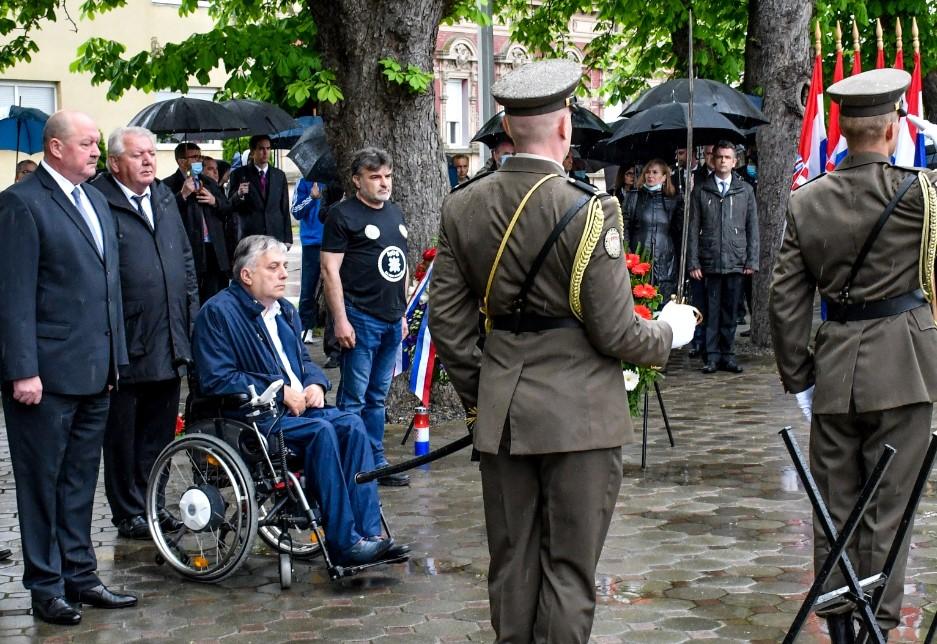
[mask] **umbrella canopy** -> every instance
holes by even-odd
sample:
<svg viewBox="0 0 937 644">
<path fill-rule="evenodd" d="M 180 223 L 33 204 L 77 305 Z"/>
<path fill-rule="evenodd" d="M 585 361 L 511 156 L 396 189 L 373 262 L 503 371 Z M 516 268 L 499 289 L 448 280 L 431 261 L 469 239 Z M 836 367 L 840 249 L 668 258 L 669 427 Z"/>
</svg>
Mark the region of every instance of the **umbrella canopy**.
<svg viewBox="0 0 937 644">
<path fill-rule="evenodd" d="M 741 128 L 752 128 L 770 123 L 765 116 L 746 95 L 722 83 L 711 80 L 693 78 L 693 105 L 704 104 L 729 119 L 735 125 Z M 620 115 L 631 117 L 656 105 L 675 103 L 685 103 L 689 101 L 689 79 L 674 79 L 663 83 L 647 90 L 626 108 Z"/>
<path fill-rule="evenodd" d="M 261 101 L 249 99 L 230 99 L 219 104 L 241 118 L 246 125 L 248 131 L 236 136 L 261 135 L 271 135 L 278 132 L 295 128 L 299 125 L 295 119 L 278 106 Z M 198 139 L 207 140 L 229 138 L 224 131 L 199 132 Z"/>
<path fill-rule="evenodd" d="M 250 130 L 242 118 L 221 104 L 210 101 L 183 97 L 155 103 L 147 107 L 131 119 L 128 125 L 144 127 L 159 135 L 168 135 L 175 141 L 191 140 L 196 137 L 203 140 L 207 138 L 218 139 L 248 135 Z"/>
<path fill-rule="evenodd" d="M 320 119 L 317 123 L 307 129 L 286 155 L 293 161 L 306 179 L 326 183 L 338 180 L 338 171 L 335 159 L 326 137 L 324 125 Z"/>
<path fill-rule="evenodd" d="M 669 103 L 651 107 L 620 123 L 609 138 L 596 144 L 591 151 L 589 158 L 622 163 L 648 160 L 656 157 L 671 160 L 678 148 L 685 147 L 688 123 L 688 103 Z M 744 134 L 725 117 L 706 105 L 694 104 L 693 125 L 694 142 L 700 145 L 713 144 L 721 140 L 725 140 L 735 143 L 745 143 Z"/>
<path fill-rule="evenodd" d="M 288 149 L 292 148 L 307 129 L 323 121 L 320 116 L 302 116 L 296 118 L 297 126 L 274 133 L 270 135 L 272 147 L 276 149 Z"/>
<path fill-rule="evenodd" d="M 573 129 L 572 144 L 577 145 L 590 146 L 597 141 L 610 136 L 611 128 L 595 114 L 582 106 L 575 106 L 572 111 L 572 125 Z M 502 125 L 504 112 L 500 111 L 486 122 L 472 138 L 471 142 L 481 142 L 490 148 L 494 148 L 501 139 L 507 136 Z"/>
<path fill-rule="evenodd" d="M 0 120 L 0 150 L 14 150 L 28 154 L 32 154 L 41 151 L 43 147 L 42 136 L 44 127 L 49 115 L 35 108 L 26 108 L 18 106 L 11 106 L 9 110 L 9 117 L 4 119 Z"/>
</svg>

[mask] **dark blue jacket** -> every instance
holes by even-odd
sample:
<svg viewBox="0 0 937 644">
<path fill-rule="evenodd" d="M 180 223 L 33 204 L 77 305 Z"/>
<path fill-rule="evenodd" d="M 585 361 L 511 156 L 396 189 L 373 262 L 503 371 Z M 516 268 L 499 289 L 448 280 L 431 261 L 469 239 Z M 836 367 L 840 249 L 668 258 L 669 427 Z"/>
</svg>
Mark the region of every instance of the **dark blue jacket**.
<svg viewBox="0 0 937 644">
<path fill-rule="evenodd" d="M 306 179 L 300 179 L 296 186 L 294 194 L 294 200 L 291 210 L 293 217 L 300 222 L 300 237 L 302 246 L 321 246 L 324 226 L 318 216 L 322 198 L 312 198 L 311 191 L 313 182 Z M 324 185 L 319 188 L 324 190 Z"/>
<path fill-rule="evenodd" d="M 220 395 L 249 393 L 248 386 L 253 384 L 259 394 L 276 380 L 281 379 L 288 385 L 289 379 L 283 368 L 261 317 L 264 307 L 257 301 L 238 283 L 234 282 L 203 305 L 196 318 L 193 339 L 193 351 L 200 390 L 203 395 Z M 296 309 L 285 299 L 280 299 L 281 313 L 277 318 L 278 334 L 292 369 L 305 387 L 317 383 L 328 390 L 332 387 L 323 371 L 312 362 L 301 340 L 301 324 Z M 282 390 L 277 396 L 282 403 Z"/>
</svg>

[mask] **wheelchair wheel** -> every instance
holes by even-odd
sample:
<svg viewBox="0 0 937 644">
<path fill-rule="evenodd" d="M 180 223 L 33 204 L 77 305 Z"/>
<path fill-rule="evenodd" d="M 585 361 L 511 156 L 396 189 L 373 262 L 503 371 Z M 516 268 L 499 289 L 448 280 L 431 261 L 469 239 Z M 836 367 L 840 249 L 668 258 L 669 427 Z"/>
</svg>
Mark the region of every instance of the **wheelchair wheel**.
<svg viewBox="0 0 937 644">
<path fill-rule="evenodd" d="M 304 530 L 294 529 L 289 530 L 290 539 L 282 543 L 280 539 L 281 531 L 279 526 L 270 525 L 258 527 L 258 533 L 263 542 L 273 551 L 279 553 L 285 553 L 302 560 L 312 559 L 319 555 L 322 547 L 314 530 L 308 529 Z M 259 516 L 261 520 L 267 517 L 275 502 L 275 498 L 271 495 L 258 503 Z"/>
<path fill-rule="evenodd" d="M 168 445 L 157 458 L 150 475 L 146 496 L 147 517 L 151 534 L 161 557 L 185 577 L 199 582 L 217 582 L 232 574 L 248 556 L 257 531 L 257 509 L 251 476 L 239 455 L 224 441 L 213 436 L 199 433 L 186 436 Z"/>
</svg>

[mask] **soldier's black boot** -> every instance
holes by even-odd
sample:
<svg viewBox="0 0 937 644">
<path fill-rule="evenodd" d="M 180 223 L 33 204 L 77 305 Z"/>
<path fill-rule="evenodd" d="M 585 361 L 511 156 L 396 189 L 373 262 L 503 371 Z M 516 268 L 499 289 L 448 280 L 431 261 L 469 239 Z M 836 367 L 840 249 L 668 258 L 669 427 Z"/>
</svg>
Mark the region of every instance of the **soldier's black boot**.
<svg viewBox="0 0 937 644">
<path fill-rule="evenodd" d="M 855 644 L 856 640 L 852 617 L 851 613 L 826 616 L 831 644 Z"/>
</svg>

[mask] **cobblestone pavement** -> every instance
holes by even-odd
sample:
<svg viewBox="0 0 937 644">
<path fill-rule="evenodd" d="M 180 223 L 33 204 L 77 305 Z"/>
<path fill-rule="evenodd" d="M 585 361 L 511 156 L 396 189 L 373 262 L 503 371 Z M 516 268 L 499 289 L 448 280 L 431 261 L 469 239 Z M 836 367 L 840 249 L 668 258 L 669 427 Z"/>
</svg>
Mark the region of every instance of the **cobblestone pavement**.
<svg viewBox="0 0 937 644">
<path fill-rule="evenodd" d="M 769 358 L 742 359 L 745 374 L 701 376 L 696 362 L 677 354 L 662 385 L 677 444 L 670 449 L 658 410 L 652 405 L 647 470 L 640 470 L 640 441 L 626 446 L 623 484 L 597 575 L 598 602 L 593 642 L 777 642 L 783 637 L 812 578 L 809 505 L 777 433 L 784 425 L 793 424 L 802 447 L 808 440 L 793 400 L 782 395 Z M 297 563 L 292 589 L 279 589 L 277 561 L 258 540 L 251 557 L 238 572 L 217 586 L 185 582 L 166 566 L 155 565 L 153 545 L 116 537 L 100 481 L 92 529 L 103 582 L 141 596 L 138 608 L 113 611 L 86 609 L 79 627 L 55 627 L 34 621 L 28 613 L 29 597 L 20 584 L 22 569 L 12 475 L 5 433 L 0 441 L 0 540 L 14 549 L 13 561 L 0 564 L 0 642 L 192 642 L 371 641 L 381 643 L 492 641 L 485 580 L 488 563 L 478 470 L 465 451 L 412 474 L 411 488 L 382 489 L 384 507 L 397 539 L 413 545 L 412 560 L 330 583 L 321 562 Z M 920 641 L 937 609 L 937 490 L 932 482 L 919 510 L 907 580 L 904 622 L 891 641 Z M 399 447 L 403 427 L 388 426 L 391 461 L 405 458 L 410 447 Z M 434 447 L 458 436 L 462 430 L 456 423 L 432 428 Z M 820 624 L 812 618 L 798 642 L 826 642 Z M 321 362 L 321 347 L 313 346 L 313 357 Z"/>
</svg>

